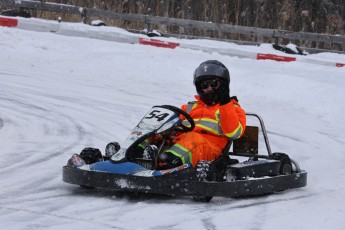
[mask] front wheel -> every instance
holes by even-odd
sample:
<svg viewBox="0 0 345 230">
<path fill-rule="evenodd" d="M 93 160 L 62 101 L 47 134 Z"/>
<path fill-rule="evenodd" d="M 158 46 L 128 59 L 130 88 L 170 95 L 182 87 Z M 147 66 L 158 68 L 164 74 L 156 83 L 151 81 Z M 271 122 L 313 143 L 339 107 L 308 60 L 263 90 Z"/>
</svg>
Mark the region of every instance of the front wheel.
<svg viewBox="0 0 345 230">
<path fill-rule="evenodd" d="M 85 162 L 87 164 L 92 164 L 101 161 L 103 161 L 103 157 L 99 149 L 95 148 L 93 148 L 87 147 L 89 148 L 84 148 L 79 155 Z"/>
<path fill-rule="evenodd" d="M 193 200 L 197 202 L 204 202 L 206 203 L 211 201 L 213 197 L 214 196 L 193 196 Z"/>
<path fill-rule="evenodd" d="M 109 143 L 108 143 L 105 149 L 105 156 L 109 158 L 111 157 L 119 151 L 120 149 L 121 148 L 119 143 L 117 142 L 111 142 Z"/>
<path fill-rule="evenodd" d="M 90 186 L 80 185 L 81 188 L 88 189 L 95 189 L 95 187 Z"/>
</svg>

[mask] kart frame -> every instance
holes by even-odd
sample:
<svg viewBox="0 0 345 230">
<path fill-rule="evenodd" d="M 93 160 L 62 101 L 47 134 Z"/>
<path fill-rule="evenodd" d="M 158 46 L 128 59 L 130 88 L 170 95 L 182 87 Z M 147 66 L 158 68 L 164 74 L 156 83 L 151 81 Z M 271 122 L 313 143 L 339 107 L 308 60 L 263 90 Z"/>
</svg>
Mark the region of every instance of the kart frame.
<svg viewBox="0 0 345 230">
<path fill-rule="evenodd" d="M 187 166 L 185 169 L 159 176 L 151 176 L 151 177 L 132 175 L 119 174 L 107 172 L 85 170 L 67 165 L 63 167 L 62 178 L 64 182 L 85 187 L 110 189 L 118 191 L 160 194 L 179 196 L 207 196 L 240 197 L 269 194 L 286 190 L 303 187 L 307 185 L 307 172 L 301 169 L 297 162 L 291 159 L 292 169 L 291 173 L 285 174 L 279 173 L 270 177 L 269 175 L 255 178 L 243 178 L 233 181 L 199 181 L 193 168 Z M 260 159 L 266 159 L 271 162 L 274 155 L 272 152 L 266 130 L 262 118 L 258 115 L 254 113 L 246 113 L 247 116 L 256 117 L 259 121 L 267 151 L 267 155 L 258 154 L 258 127 L 250 126 L 246 126 L 246 131 L 243 138 L 236 140 L 229 144 L 225 152 L 231 156 L 248 157 L 255 160 Z M 270 166 L 264 162 L 259 166 L 264 169 Z M 230 144 L 233 144 L 233 152 L 229 152 Z M 252 138 L 252 142 L 247 138 L 245 136 Z M 254 164 L 254 172 L 256 166 Z"/>
</svg>

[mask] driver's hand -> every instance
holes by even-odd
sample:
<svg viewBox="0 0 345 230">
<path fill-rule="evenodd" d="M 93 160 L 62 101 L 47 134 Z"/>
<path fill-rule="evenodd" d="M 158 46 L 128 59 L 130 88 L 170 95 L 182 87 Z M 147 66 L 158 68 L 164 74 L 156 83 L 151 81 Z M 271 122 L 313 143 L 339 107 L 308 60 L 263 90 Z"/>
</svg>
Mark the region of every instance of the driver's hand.
<svg viewBox="0 0 345 230">
<path fill-rule="evenodd" d="M 169 139 L 172 140 L 173 140 L 178 136 L 182 134 L 182 132 L 178 132 L 174 131 L 169 135 Z"/>
<path fill-rule="evenodd" d="M 157 134 L 152 137 L 152 142 L 154 143 L 158 143 L 162 141 L 163 140 L 163 136 L 161 134 Z"/>
</svg>

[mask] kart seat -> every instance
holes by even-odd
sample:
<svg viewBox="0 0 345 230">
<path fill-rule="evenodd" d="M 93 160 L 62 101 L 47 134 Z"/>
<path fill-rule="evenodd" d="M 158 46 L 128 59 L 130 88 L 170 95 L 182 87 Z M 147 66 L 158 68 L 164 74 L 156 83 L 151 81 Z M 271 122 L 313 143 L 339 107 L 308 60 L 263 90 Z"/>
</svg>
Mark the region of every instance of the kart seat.
<svg viewBox="0 0 345 230">
<path fill-rule="evenodd" d="M 251 154 L 253 155 L 258 154 L 258 146 L 259 132 L 259 128 L 255 126 L 246 126 L 245 132 L 244 133 L 239 139 L 235 139 L 235 140 L 230 139 L 225 147 L 222 152 L 225 155 L 229 155 L 229 151 L 232 144 L 233 144 L 233 153 L 236 154 Z"/>
</svg>

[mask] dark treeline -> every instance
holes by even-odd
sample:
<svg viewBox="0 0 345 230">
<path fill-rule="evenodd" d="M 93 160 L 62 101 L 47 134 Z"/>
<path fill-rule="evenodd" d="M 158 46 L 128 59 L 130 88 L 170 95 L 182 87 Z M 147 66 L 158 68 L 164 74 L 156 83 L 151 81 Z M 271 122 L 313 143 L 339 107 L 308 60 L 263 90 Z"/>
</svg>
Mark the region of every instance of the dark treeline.
<svg viewBox="0 0 345 230">
<path fill-rule="evenodd" d="M 111 11 L 119 13 L 130 13 L 177 18 L 224 23 L 234 25 L 286 30 L 300 32 L 298 31 L 344 35 L 345 19 L 345 0 L 43 0 L 43 2 L 53 2 Z M 116 22 L 110 22 L 110 24 L 116 25 Z M 165 31 L 169 33 L 174 31 Z"/>
</svg>

